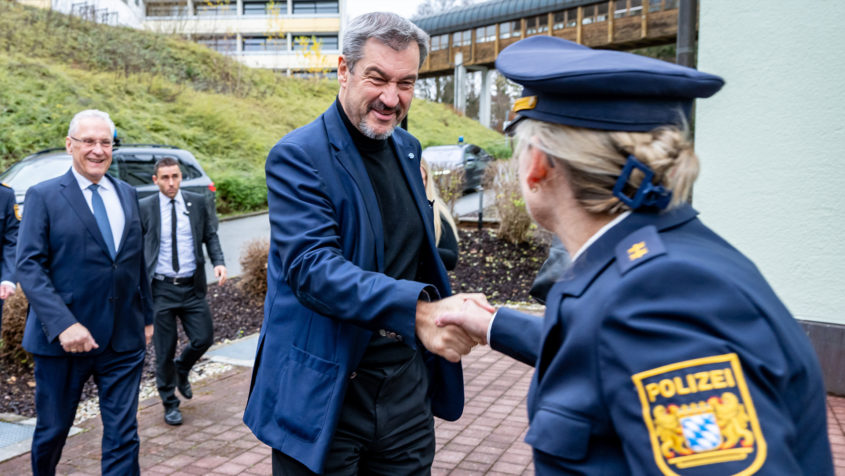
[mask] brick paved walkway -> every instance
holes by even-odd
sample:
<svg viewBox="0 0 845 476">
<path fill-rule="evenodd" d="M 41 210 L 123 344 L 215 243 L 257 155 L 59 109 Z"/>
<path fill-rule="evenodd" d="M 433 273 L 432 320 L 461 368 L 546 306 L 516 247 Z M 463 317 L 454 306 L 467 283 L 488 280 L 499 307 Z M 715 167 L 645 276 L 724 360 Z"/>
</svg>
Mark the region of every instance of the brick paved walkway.
<svg viewBox="0 0 845 476">
<path fill-rule="evenodd" d="M 143 475 L 271 475 L 270 450 L 256 439 L 243 424 L 241 419 L 249 385 L 250 369 L 239 367 L 217 377 L 194 384 L 194 398 L 182 404 L 185 423 L 177 428 L 164 425 L 161 405 L 156 397 L 141 402 L 139 413 L 141 441 L 141 466 Z M 527 429 L 525 400 L 532 369 L 485 347 L 475 349 L 464 361 L 467 403 L 463 418 L 456 422 L 436 421 L 437 451 L 432 473 L 436 475 L 510 475 L 533 474 L 530 448 L 522 441 Z M 59 468 L 59 475 L 99 475 L 101 424 L 96 417 L 79 425 L 87 431 L 68 440 Z M 838 476 L 845 476 L 845 399 L 830 396 L 828 408 L 829 429 Z M 0 475 L 30 475 L 29 453 L 0 464 Z"/>
</svg>

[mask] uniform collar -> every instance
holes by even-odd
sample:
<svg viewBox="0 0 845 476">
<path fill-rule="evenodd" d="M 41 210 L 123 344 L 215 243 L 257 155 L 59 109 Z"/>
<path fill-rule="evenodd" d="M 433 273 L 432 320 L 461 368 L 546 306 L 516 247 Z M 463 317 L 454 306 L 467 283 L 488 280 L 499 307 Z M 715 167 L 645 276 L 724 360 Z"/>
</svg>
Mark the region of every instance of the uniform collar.
<svg viewBox="0 0 845 476">
<path fill-rule="evenodd" d="M 600 230 L 601 235 L 596 237 L 595 241 L 583 250 L 567 271 L 563 275 L 555 286 L 565 295 L 580 296 L 592 282 L 615 258 L 615 247 L 624 238 L 639 229 L 650 225 L 656 227 L 658 231 L 664 231 L 687 222 L 695 218 L 698 212 L 688 205 L 683 205 L 668 211 L 662 212 L 634 212 L 629 215 L 613 226 Z"/>
</svg>

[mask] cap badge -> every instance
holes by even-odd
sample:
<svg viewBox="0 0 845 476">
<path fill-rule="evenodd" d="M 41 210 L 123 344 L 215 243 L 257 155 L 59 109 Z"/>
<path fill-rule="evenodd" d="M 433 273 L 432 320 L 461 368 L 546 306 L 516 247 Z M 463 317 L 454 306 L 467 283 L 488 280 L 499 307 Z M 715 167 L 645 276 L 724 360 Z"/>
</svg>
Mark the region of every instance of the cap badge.
<svg viewBox="0 0 845 476">
<path fill-rule="evenodd" d="M 526 96 L 520 98 L 515 101 L 511 111 L 516 112 L 514 113 L 524 110 L 530 110 L 535 108 L 537 104 L 537 96 Z"/>
</svg>

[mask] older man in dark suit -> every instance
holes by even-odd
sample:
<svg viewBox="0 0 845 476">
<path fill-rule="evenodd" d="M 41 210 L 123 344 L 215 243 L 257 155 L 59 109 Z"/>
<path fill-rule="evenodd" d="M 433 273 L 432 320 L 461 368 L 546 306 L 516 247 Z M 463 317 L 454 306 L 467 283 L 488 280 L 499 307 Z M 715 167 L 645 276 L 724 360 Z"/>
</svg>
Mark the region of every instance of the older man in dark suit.
<svg viewBox="0 0 845 476">
<path fill-rule="evenodd" d="M 206 283 L 202 246 L 203 242 L 214 267 L 215 276 L 221 286 L 226 280 L 226 271 L 222 249 L 217 234 L 218 223 L 213 201 L 199 194 L 180 190 L 182 175 L 179 162 L 171 157 L 163 157 L 155 165 L 153 180 L 159 187 L 160 193 L 141 199 L 140 204 L 144 233 L 145 255 L 148 274 L 152 279 L 152 292 L 156 310 L 155 319 L 157 332 L 154 339 L 156 358 L 156 383 L 165 409 L 164 420 L 169 425 L 181 425 L 182 419 L 176 388 L 186 400 L 193 397 L 188 377 L 190 370 L 213 342 L 213 327 L 210 311 L 205 299 Z M 177 341 L 177 319 L 181 321 L 190 342 L 174 361 Z"/>
<path fill-rule="evenodd" d="M 136 416 L 145 349 L 153 334 L 153 314 L 150 290 L 143 259 L 142 234 L 136 191 L 128 184 L 106 175 L 112 160 L 114 125 L 107 113 L 93 110 L 79 112 L 71 121 L 65 147 L 73 159 L 72 167 L 66 174 L 31 187 L 26 194 L 26 212 L 20 227 L 17 255 L 18 278 L 30 304 L 22 346 L 34 355 L 35 367 L 37 421 L 31 451 L 33 475 L 50 475 L 54 474 L 85 383 L 92 375 L 98 387 L 103 429 L 101 470 L 104 475 L 139 475 L 139 441 Z"/>
</svg>

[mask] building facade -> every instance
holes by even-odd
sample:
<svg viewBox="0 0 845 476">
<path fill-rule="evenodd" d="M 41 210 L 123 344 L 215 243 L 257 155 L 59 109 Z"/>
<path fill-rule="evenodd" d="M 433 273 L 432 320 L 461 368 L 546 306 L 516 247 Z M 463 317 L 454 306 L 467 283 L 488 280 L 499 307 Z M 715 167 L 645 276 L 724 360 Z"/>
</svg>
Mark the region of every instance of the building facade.
<svg viewBox="0 0 845 476">
<path fill-rule="evenodd" d="M 342 29 L 346 21 L 346 0 L 18 0 L 22 4 L 51 9 L 99 23 L 143 29 L 160 33 L 180 35 L 236 59 L 249 66 L 278 70 L 293 74 L 327 73 L 335 71 L 342 46 Z"/>
<path fill-rule="evenodd" d="M 155 32 L 182 35 L 217 51 L 234 57 L 246 65 L 295 73 L 335 71 L 341 46 L 341 32 L 345 19 L 345 0 L 147 0 L 143 28 Z"/>
</svg>

